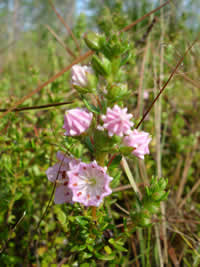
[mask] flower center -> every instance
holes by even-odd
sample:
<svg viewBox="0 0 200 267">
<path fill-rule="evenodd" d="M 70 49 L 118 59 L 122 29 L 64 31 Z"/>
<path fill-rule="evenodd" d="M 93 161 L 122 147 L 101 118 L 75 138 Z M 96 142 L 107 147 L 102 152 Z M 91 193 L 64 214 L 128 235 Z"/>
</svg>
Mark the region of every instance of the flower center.
<svg viewBox="0 0 200 267">
<path fill-rule="evenodd" d="M 96 179 L 95 178 L 91 178 L 87 180 L 87 182 L 88 184 L 93 186 L 96 185 Z"/>
<path fill-rule="evenodd" d="M 126 120 L 126 116 L 124 114 L 120 114 L 119 117 L 122 122 L 124 122 Z"/>
</svg>

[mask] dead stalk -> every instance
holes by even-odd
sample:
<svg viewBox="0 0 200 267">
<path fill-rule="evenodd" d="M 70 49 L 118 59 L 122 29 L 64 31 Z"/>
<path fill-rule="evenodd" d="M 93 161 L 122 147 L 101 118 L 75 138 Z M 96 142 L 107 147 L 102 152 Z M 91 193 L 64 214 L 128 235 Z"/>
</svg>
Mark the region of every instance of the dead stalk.
<svg viewBox="0 0 200 267">
<path fill-rule="evenodd" d="M 197 148 L 198 142 L 196 141 L 191 151 L 189 150 L 187 153 L 187 154 L 184 166 L 182 177 L 178 188 L 176 200 L 176 203 L 179 203 L 181 198 L 182 192 L 183 194 L 184 187 L 186 183 L 189 169 L 190 169 L 193 159 L 195 152 Z"/>
<path fill-rule="evenodd" d="M 186 202 L 198 188 L 200 185 L 200 180 L 198 180 L 194 185 L 191 190 L 181 202 L 178 207 L 180 210 L 186 203 Z"/>
<path fill-rule="evenodd" d="M 147 43 L 145 47 L 142 61 L 141 68 L 139 76 L 140 77 L 139 82 L 138 94 L 137 111 L 136 117 L 140 116 L 143 112 L 143 95 L 144 79 L 145 69 L 147 58 L 147 53 L 149 49 L 149 40 L 148 38 Z"/>
<path fill-rule="evenodd" d="M 67 47 L 63 41 L 54 31 L 49 25 L 46 25 L 46 27 L 49 31 L 56 39 L 61 46 L 66 50 L 68 54 L 74 58 L 76 58 L 76 55 L 72 52 L 70 48 Z"/>
<path fill-rule="evenodd" d="M 69 34 L 73 37 L 72 38 L 74 41 L 78 51 L 79 51 L 79 55 L 81 51 L 80 52 L 80 47 L 77 40 L 75 36 L 71 30 L 70 28 L 62 17 L 57 11 L 51 0 L 49 0 L 50 3 L 53 10 L 58 18 L 64 26 Z"/>
</svg>

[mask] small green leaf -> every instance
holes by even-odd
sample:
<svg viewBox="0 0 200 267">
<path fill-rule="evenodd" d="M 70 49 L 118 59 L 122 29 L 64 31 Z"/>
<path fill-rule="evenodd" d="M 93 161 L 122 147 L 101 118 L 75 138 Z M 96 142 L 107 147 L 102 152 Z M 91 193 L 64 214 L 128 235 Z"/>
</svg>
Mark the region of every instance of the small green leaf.
<svg viewBox="0 0 200 267">
<path fill-rule="evenodd" d="M 66 215 L 65 214 L 61 209 L 58 213 L 57 211 L 57 218 L 60 223 L 63 224 L 66 222 Z"/>
<path fill-rule="evenodd" d="M 111 170 L 115 168 L 119 167 L 122 157 L 121 155 L 119 155 L 115 156 L 115 157 L 112 161 L 109 167 L 110 170 L 111 168 Z"/>
<path fill-rule="evenodd" d="M 112 252 L 112 250 L 109 246 L 105 246 L 104 249 L 106 253 L 110 255 Z"/>
<path fill-rule="evenodd" d="M 100 114 L 100 109 L 89 103 L 86 99 L 82 97 L 82 99 L 84 103 L 88 110 L 94 113 L 99 114 Z"/>
</svg>

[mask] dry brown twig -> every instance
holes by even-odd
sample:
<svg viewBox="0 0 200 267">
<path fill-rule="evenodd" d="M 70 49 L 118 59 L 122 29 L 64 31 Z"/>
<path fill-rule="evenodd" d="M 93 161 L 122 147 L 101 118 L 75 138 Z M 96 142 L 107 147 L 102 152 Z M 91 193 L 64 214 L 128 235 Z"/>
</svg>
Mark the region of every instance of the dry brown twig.
<svg viewBox="0 0 200 267">
<path fill-rule="evenodd" d="M 76 45 L 77 49 L 79 51 L 79 55 L 81 51 L 80 48 L 80 47 L 77 40 L 75 36 L 71 30 L 70 28 L 62 17 L 57 11 L 51 0 L 49 0 L 51 6 L 56 15 L 61 22 L 63 24 L 67 31 L 72 37 L 72 38 L 74 41 Z"/>
<path fill-rule="evenodd" d="M 68 54 L 74 58 L 76 58 L 76 56 L 71 49 L 67 47 L 63 41 L 54 31 L 49 25 L 46 25 L 46 27 L 49 31 L 56 39 L 61 46 L 66 50 Z"/>
<path fill-rule="evenodd" d="M 198 146 L 198 142 L 197 139 L 193 146 L 190 152 L 190 149 L 187 153 L 186 160 L 185 160 L 183 172 L 181 180 L 178 188 L 176 200 L 176 203 L 179 203 L 181 198 L 182 192 L 183 194 L 184 187 L 186 183 L 189 169 L 191 166 L 193 159 L 194 156 L 197 148 Z"/>
<path fill-rule="evenodd" d="M 12 112 L 17 112 L 29 110 L 44 109 L 52 107 L 60 106 L 70 104 L 74 102 L 72 101 L 68 101 L 66 102 L 62 102 L 49 104 L 37 106 L 25 107 L 13 109 Z M 0 109 L 0 112 L 4 112 L 8 111 L 8 109 Z"/>
</svg>

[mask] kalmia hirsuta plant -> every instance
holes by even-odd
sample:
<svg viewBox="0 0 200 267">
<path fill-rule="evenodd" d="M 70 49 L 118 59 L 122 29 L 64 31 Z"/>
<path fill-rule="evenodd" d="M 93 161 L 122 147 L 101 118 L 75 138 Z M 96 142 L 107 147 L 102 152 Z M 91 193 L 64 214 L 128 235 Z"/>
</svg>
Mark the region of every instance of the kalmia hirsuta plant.
<svg viewBox="0 0 200 267">
<path fill-rule="evenodd" d="M 72 86 L 78 93 L 82 101 L 82 105 L 66 111 L 64 115 L 64 123 L 63 127 L 65 131 L 67 150 L 65 154 L 59 151 L 57 155 L 58 162 L 53 166 L 48 169 L 46 173 L 49 180 L 56 184 L 54 200 L 56 204 L 67 203 L 71 205 L 78 203 L 82 206 L 91 207 L 93 220 L 96 220 L 96 207 L 103 205 L 106 201 L 105 197 L 111 195 L 115 181 L 110 170 L 110 166 L 115 162 L 115 166 L 120 163 L 122 157 L 137 157 L 142 161 L 145 155 L 149 154 L 149 144 L 151 140 L 150 134 L 135 128 L 134 120 L 133 116 L 125 105 L 125 100 L 129 97 L 130 93 L 126 79 L 126 65 L 133 56 L 131 47 L 126 38 L 121 38 L 117 35 L 113 33 L 108 42 L 105 36 L 91 32 L 85 36 L 85 41 L 88 47 L 94 51 L 90 66 L 73 65 L 72 70 L 72 75 L 71 82 Z M 159 212 L 160 202 L 166 199 L 168 193 L 165 191 L 167 184 L 167 180 L 162 178 L 152 178 L 150 186 L 146 188 L 146 192 L 142 198 L 137 197 L 137 202 L 135 210 L 131 211 L 131 217 L 134 228 L 149 226 L 151 223 L 151 216 Z M 74 142 L 79 142 L 86 150 L 85 155 L 81 154 L 82 158 L 78 158 L 72 147 Z"/>
</svg>

